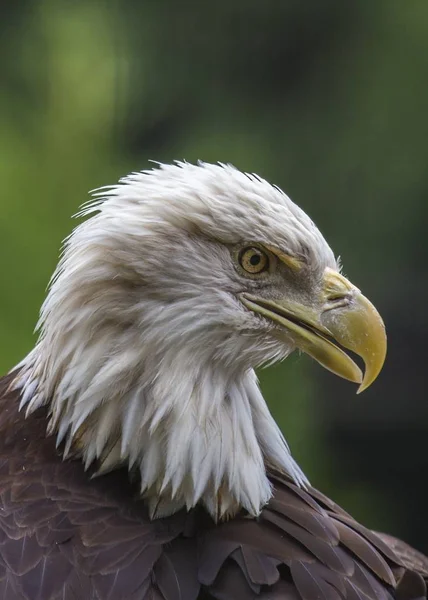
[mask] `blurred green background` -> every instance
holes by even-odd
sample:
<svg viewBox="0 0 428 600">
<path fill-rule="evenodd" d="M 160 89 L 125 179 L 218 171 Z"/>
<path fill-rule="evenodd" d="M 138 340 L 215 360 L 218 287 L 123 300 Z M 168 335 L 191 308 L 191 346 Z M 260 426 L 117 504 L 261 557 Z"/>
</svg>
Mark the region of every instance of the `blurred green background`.
<svg viewBox="0 0 428 600">
<path fill-rule="evenodd" d="M 372 299 L 385 319 L 389 336 L 389 353 L 383 373 L 372 388 L 357 398 L 354 386 L 338 380 L 307 359 L 297 356 L 260 374 L 264 392 L 300 464 L 316 485 L 372 528 L 390 531 L 428 552 L 428 521 L 426 517 L 428 408 L 425 377 L 427 367 L 428 147 L 428 3 L 424 0 L 277 0 L 218 0 L 214 2 L 179 2 L 175 0 L 26 0 L 1 4 L 0 13 L 0 235 L 2 290 L 0 298 L 0 367 L 5 373 L 34 345 L 32 331 L 62 241 L 74 224 L 69 218 L 87 198 L 87 190 L 113 182 L 129 171 L 147 168 L 149 158 L 165 162 L 177 159 L 231 162 L 244 171 L 253 171 L 279 185 L 312 216 L 344 263 L 344 272 Z"/>
</svg>

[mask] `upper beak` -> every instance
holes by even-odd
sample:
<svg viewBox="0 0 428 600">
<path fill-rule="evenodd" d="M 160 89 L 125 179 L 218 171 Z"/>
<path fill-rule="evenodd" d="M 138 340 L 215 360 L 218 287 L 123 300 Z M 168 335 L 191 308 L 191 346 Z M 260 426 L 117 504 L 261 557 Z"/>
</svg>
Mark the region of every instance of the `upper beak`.
<svg viewBox="0 0 428 600">
<path fill-rule="evenodd" d="M 292 339 L 298 348 L 311 356 L 327 369 L 340 376 L 360 384 L 357 394 L 367 388 L 377 377 L 383 365 L 386 354 L 386 336 L 384 324 L 378 312 L 367 298 L 343 276 L 334 270 L 326 268 L 318 297 L 309 305 L 286 299 L 272 301 L 250 294 L 242 294 L 242 302 L 250 309 L 274 321 L 286 329 L 288 337 Z M 359 355 L 365 363 L 365 371 L 364 375 L 355 363 L 335 342 Z"/>
</svg>

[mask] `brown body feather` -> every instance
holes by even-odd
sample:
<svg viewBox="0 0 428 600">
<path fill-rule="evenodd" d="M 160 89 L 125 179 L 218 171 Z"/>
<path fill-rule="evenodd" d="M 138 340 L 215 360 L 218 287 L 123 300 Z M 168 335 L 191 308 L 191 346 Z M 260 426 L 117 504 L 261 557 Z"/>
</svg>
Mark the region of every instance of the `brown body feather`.
<svg viewBox="0 0 428 600">
<path fill-rule="evenodd" d="M 426 598 L 427 559 L 401 542 L 367 530 L 336 505 L 315 490 L 304 491 L 279 475 L 273 473 L 271 479 L 275 487 L 274 497 L 257 520 L 241 517 L 216 526 L 202 510 L 178 513 L 172 517 L 150 521 L 143 503 L 138 499 L 125 471 L 118 471 L 92 480 L 77 460 L 63 461 L 52 437 L 46 437 L 47 416 L 44 410 L 26 417 L 18 411 L 18 392 L 6 392 L 11 378 L 5 377 L 0 382 L 0 597 L 5 600 L 185 600 L 216 598 L 220 600 L 342 600 L 420 600 Z"/>
</svg>

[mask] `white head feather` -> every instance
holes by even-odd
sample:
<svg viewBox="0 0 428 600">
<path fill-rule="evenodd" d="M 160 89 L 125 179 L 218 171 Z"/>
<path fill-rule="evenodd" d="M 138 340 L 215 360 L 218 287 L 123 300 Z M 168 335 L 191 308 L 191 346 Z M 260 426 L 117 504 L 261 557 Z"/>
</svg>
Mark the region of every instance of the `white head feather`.
<svg viewBox="0 0 428 600">
<path fill-rule="evenodd" d="M 314 223 L 284 193 L 257 176 L 242 173 L 230 166 L 179 163 L 129 175 L 116 186 L 99 190 L 79 216 L 91 216 L 69 235 L 40 314 L 40 341 L 22 363 L 16 386 L 22 388 L 22 404 L 29 414 L 41 405 L 50 404 L 51 418 L 49 430 L 57 435 L 58 444 L 65 440 L 65 453 L 80 454 L 87 467 L 97 460 L 100 474 L 125 463 L 141 473 L 141 493 L 147 497 L 153 514 L 160 515 L 202 502 L 215 519 L 243 508 L 255 516 L 272 495 L 265 467 L 271 466 L 290 475 L 299 484 L 307 483 L 260 393 L 253 367 L 284 358 L 294 349 L 292 342 L 283 343 L 272 335 L 273 324 L 246 309 L 237 296 L 255 283 L 236 270 L 231 249 L 244 242 L 261 242 L 295 255 L 305 254 L 313 273 L 337 266 L 332 252 Z"/>
</svg>

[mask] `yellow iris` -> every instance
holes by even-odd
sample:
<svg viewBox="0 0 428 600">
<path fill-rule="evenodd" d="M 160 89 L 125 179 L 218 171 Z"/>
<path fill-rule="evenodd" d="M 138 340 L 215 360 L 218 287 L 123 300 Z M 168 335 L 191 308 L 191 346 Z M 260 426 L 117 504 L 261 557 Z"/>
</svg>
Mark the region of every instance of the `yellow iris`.
<svg viewBox="0 0 428 600">
<path fill-rule="evenodd" d="M 269 259 L 267 255 L 264 251 L 257 247 L 247 247 L 242 250 L 239 256 L 239 261 L 242 268 L 247 272 L 251 274 L 257 274 L 261 273 L 265 271 L 269 268 Z"/>
</svg>

